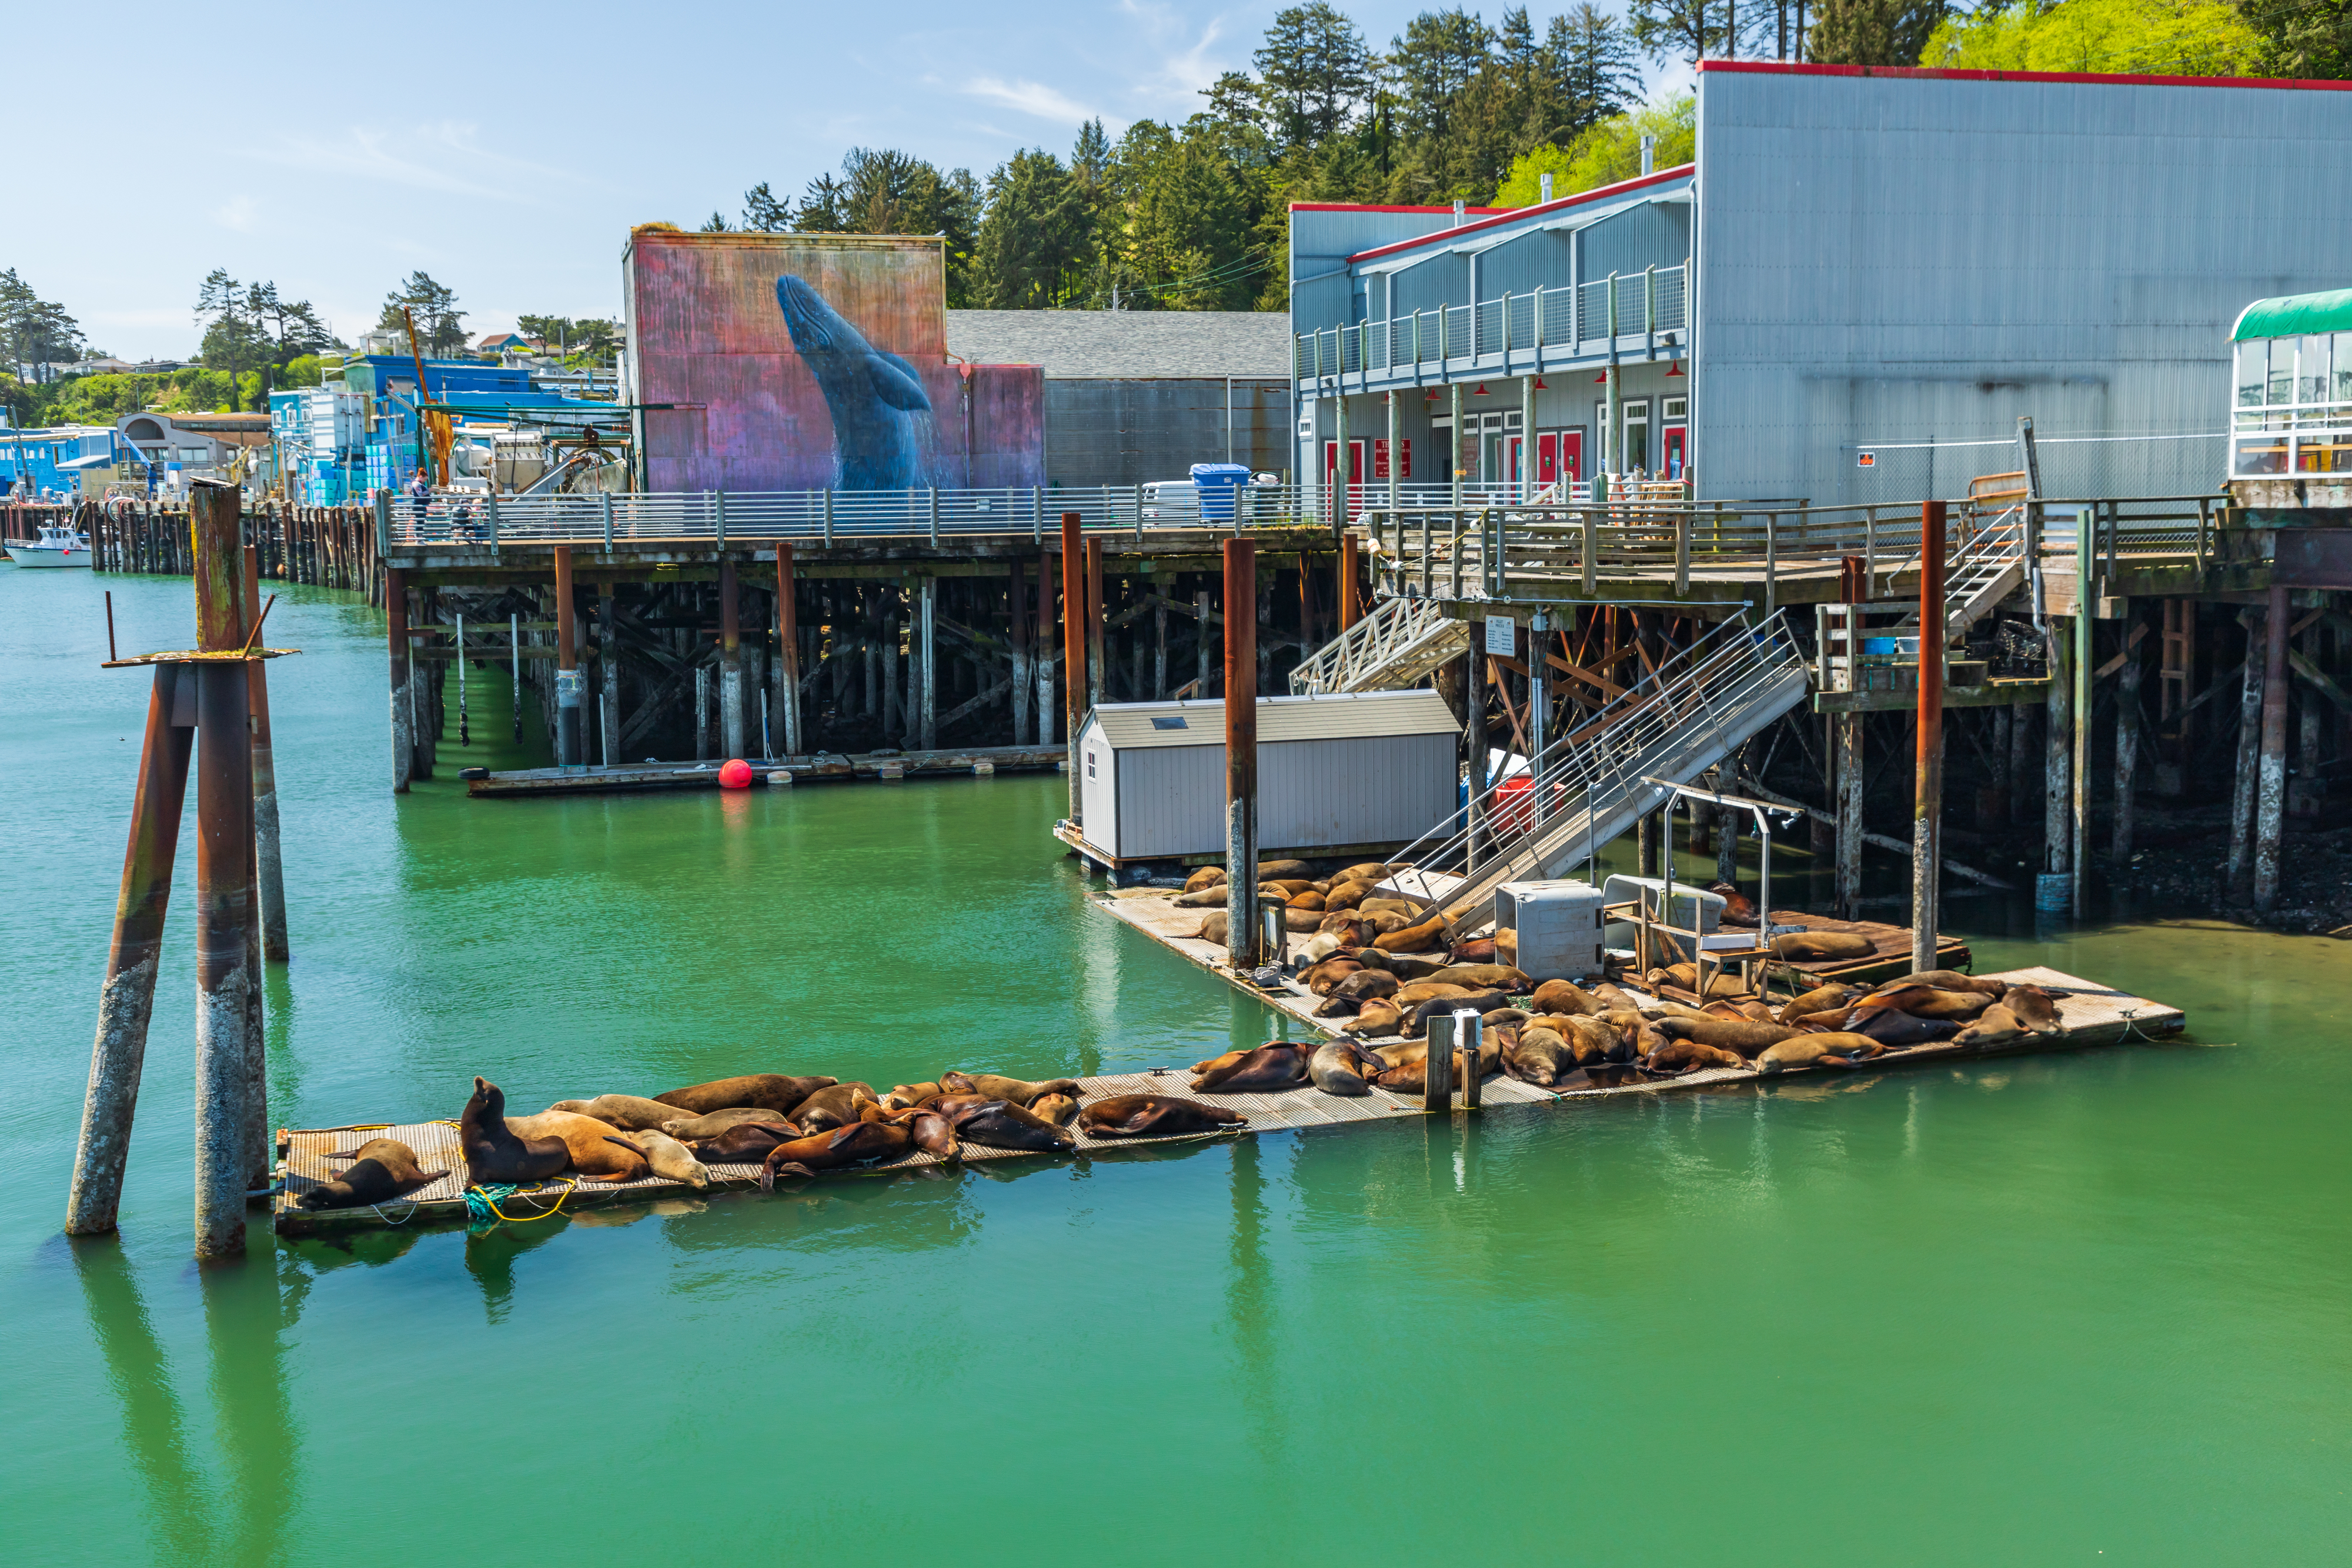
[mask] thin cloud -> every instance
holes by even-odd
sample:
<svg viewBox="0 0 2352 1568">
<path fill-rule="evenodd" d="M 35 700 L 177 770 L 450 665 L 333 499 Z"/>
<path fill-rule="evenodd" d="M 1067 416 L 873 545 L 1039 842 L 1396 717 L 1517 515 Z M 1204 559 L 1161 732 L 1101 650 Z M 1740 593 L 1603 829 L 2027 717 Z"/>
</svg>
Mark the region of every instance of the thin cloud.
<svg viewBox="0 0 2352 1568">
<path fill-rule="evenodd" d="M 368 181 L 415 190 L 529 202 L 543 201 L 541 188 L 549 182 L 579 184 L 579 177 L 569 172 L 480 146 L 473 124 L 445 121 L 398 133 L 373 127 L 352 126 L 337 139 L 283 136 L 273 145 L 251 150 L 248 155 L 257 161 L 325 176 Z"/>
<path fill-rule="evenodd" d="M 961 89 L 966 94 L 1030 116 L 1076 127 L 1097 116 L 1095 112 L 1059 90 L 1041 83 L 1025 80 L 1007 81 L 998 78 L 983 77 L 969 80 Z"/>
<path fill-rule="evenodd" d="M 221 227 L 238 232 L 250 232 L 258 212 L 258 203 L 250 195 L 238 195 L 212 211 L 213 220 Z"/>
<path fill-rule="evenodd" d="M 1187 114 L 1200 109 L 1199 96 L 1228 67 L 1221 56 L 1212 58 L 1224 29 L 1221 17 L 1209 19 L 1188 46 L 1182 42 L 1189 35 L 1188 20 L 1168 6 L 1134 0 L 1120 0 L 1120 9 L 1132 18 L 1151 40 L 1160 68 L 1136 80 L 1135 90 L 1141 95 L 1166 103 L 1183 105 Z"/>
</svg>

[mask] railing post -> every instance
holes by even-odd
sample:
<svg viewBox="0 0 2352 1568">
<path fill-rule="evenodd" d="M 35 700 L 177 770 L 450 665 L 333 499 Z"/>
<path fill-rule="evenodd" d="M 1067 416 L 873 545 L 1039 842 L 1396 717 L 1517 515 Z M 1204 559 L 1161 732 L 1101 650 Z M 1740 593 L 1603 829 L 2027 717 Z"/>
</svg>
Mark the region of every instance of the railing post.
<svg viewBox="0 0 2352 1568">
<path fill-rule="evenodd" d="M 1595 515 L 1590 508 L 1580 513 L 1580 551 L 1581 592 L 1588 600 L 1596 594 L 1596 558 Z"/>
<path fill-rule="evenodd" d="M 715 535 L 715 548 L 722 551 L 726 546 L 727 520 L 727 503 L 726 493 L 723 489 L 716 492 Z"/>
<path fill-rule="evenodd" d="M 614 549 L 614 510 L 610 492 L 600 491 L 600 509 L 604 538 L 604 548 L 607 553 Z"/>
<path fill-rule="evenodd" d="M 938 486 L 934 485 L 929 486 L 929 542 L 936 546 L 940 538 L 940 494 Z"/>
<path fill-rule="evenodd" d="M 1691 513 L 1688 507 L 1677 509 L 1675 517 L 1675 588 L 1677 598 L 1687 599 L 1689 591 Z"/>
<path fill-rule="evenodd" d="M 1042 486 L 1032 486 L 1033 542 L 1042 544 Z"/>
<path fill-rule="evenodd" d="M 1766 554 L 1765 564 L 1765 617 L 1769 622 L 1777 611 L 1777 544 L 1776 532 L 1777 514 L 1768 512 L 1766 516 L 1765 531 Z"/>
<path fill-rule="evenodd" d="M 493 490 L 486 497 L 486 512 L 489 532 L 489 542 L 493 554 L 497 553 L 499 548 L 499 518 L 497 493 Z"/>
<path fill-rule="evenodd" d="M 827 547 L 834 543 L 834 504 L 835 498 L 833 486 L 827 486 L 824 490 L 823 536 Z"/>
</svg>

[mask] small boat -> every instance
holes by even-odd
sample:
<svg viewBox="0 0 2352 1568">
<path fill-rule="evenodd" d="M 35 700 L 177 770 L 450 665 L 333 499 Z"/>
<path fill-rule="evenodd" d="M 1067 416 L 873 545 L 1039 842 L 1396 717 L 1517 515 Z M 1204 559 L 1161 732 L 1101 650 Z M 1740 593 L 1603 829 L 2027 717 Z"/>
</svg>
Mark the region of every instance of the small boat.
<svg viewBox="0 0 2352 1568">
<path fill-rule="evenodd" d="M 9 559 L 22 568 L 91 567 L 89 540 L 66 525 L 41 525 L 37 541 L 9 540 L 5 546 Z"/>
</svg>

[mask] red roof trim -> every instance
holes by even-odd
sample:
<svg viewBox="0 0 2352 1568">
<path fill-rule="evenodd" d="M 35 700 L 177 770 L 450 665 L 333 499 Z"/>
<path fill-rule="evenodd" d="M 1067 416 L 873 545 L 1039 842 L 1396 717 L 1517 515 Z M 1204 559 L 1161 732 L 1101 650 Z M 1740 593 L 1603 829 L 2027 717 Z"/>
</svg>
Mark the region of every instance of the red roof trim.
<svg viewBox="0 0 2352 1568">
<path fill-rule="evenodd" d="M 1439 206 L 1392 205 L 1327 203 L 1291 203 L 1289 211 L 1334 212 L 1361 212 L 1392 214 L 1451 214 L 1454 210 L 1451 204 Z M 1516 210 L 1486 207 L 1467 207 L 1465 212 L 1485 213 Z"/>
<path fill-rule="evenodd" d="M 1465 223 L 1425 235 L 1392 243 L 1348 256 L 1349 265 L 1441 241 L 1450 241 L 1463 235 L 1520 220 L 1536 214 L 1555 212 L 1616 196 L 1653 185 L 1686 177 L 1695 172 L 1696 164 L 1685 164 L 1525 208 L 1485 209 L 1495 214 L 1476 223 Z M 1322 210 L 1401 210 L 1330 208 Z M 1405 209 L 1452 211 L 1448 209 Z"/>
<path fill-rule="evenodd" d="M 2200 87 L 2352 91 L 2352 80 L 1972 70 L 1918 68 L 1878 68 L 1846 65 L 1800 64 L 1791 62 L 1710 59 L 1698 62 L 1699 71 L 1732 73 L 2105 85 Z"/>
</svg>

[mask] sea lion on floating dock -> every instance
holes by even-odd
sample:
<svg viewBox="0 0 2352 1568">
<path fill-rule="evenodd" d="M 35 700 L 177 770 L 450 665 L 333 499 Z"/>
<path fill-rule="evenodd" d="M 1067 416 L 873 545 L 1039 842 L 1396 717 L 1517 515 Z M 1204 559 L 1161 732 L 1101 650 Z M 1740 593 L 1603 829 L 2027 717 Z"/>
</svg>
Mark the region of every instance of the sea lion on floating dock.
<svg viewBox="0 0 2352 1568">
<path fill-rule="evenodd" d="M 698 1191 L 709 1188 L 711 1174 L 682 1143 L 660 1130 L 649 1128 L 632 1131 L 626 1140 L 610 1136 L 607 1140 L 638 1151 L 644 1155 L 654 1177 L 685 1183 Z"/>
<path fill-rule="evenodd" d="M 302 1194 L 295 1202 L 300 1208 L 315 1210 L 349 1207 L 389 1202 L 449 1175 L 446 1170 L 421 1171 L 414 1148 L 398 1140 L 380 1137 L 368 1140 L 354 1150 L 327 1157 L 354 1161 L 331 1180 Z"/>
<path fill-rule="evenodd" d="M 1784 1005 L 1777 1015 L 1777 1022 L 1794 1023 L 1811 1015 L 1834 1010 L 1841 1016 L 1853 999 L 1862 994 L 1861 988 L 1837 984 L 1829 984 L 1808 990 Z"/>
<path fill-rule="evenodd" d="M 1849 1031 L 1823 1031 L 1791 1036 L 1769 1047 L 1756 1057 L 1753 1063 L 1759 1072 L 1772 1073 L 1815 1065 L 1851 1066 L 1856 1061 L 1882 1054 L 1886 1048 L 1867 1036 Z"/>
<path fill-rule="evenodd" d="M 1402 1021 L 1402 1012 L 1389 998 L 1368 998 L 1360 1004 L 1356 1016 L 1340 1028 L 1342 1033 L 1360 1039 L 1377 1038 L 1397 1034 Z"/>
<path fill-rule="evenodd" d="M 1938 1041 L 1952 1038 L 1961 1031 L 1962 1025 L 1955 1020 L 1928 1019 L 1892 1008 L 1849 1012 L 1844 1026 L 1853 1032 L 1862 1033 L 1892 1049 Z"/>
<path fill-rule="evenodd" d="M 2006 990 L 1999 1004 L 2007 1008 L 2023 1027 L 2037 1033 L 2054 1034 L 2063 1032 L 2064 1028 L 2055 996 L 2040 987 L 2014 986 Z"/>
<path fill-rule="evenodd" d="M 1396 998 L 1402 987 L 1395 975 L 1384 970 L 1365 967 L 1340 977 L 1327 994 L 1334 1000 L 1342 1000 L 1353 1006 L 1360 1006 L 1370 999 Z"/>
<path fill-rule="evenodd" d="M 914 1108 L 943 1092 L 940 1083 L 934 1082 L 896 1085 L 878 1101 L 885 1110 L 896 1111 Z"/>
<path fill-rule="evenodd" d="M 706 1165 L 759 1163 L 772 1147 L 809 1136 L 798 1125 L 781 1119 L 735 1124 L 706 1138 L 682 1140 L 690 1153 Z"/>
<path fill-rule="evenodd" d="M 1076 1139 L 1062 1127 L 1003 1099 L 992 1099 L 960 1107 L 948 1117 L 961 1140 L 992 1147 L 1044 1152 L 1076 1148 Z"/>
<path fill-rule="evenodd" d="M 1364 898 L 1371 895 L 1374 886 L 1373 883 L 1360 881 L 1336 882 L 1325 897 L 1325 908 L 1328 911 L 1342 911 L 1355 908 Z"/>
<path fill-rule="evenodd" d="M 1345 1097 L 1365 1096 L 1370 1091 L 1369 1077 L 1381 1070 L 1377 1059 L 1350 1040 L 1333 1040 L 1317 1047 L 1308 1061 L 1308 1078 L 1316 1088 L 1328 1094 Z"/>
<path fill-rule="evenodd" d="M 1297 952 L 1293 956 L 1294 972 L 1301 974 L 1341 953 L 1343 946 L 1339 933 L 1318 925 L 1318 929 L 1307 942 L 1300 944 Z"/>
<path fill-rule="evenodd" d="M 682 1142 L 690 1143 L 717 1136 L 732 1126 L 755 1122 L 791 1124 L 791 1119 L 770 1110 L 751 1107 L 730 1107 L 694 1117 L 680 1117 L 662 1124 L 658 1130 Z M 800 1135 L 795 1125 L 794 1135 Z"/>
<path fill-rule="evenodd" d="M 1081 1129 L 1090 1135 L 1102 1138 L 1170 1136 L 1218 1131 L 1230 1126 L 1247 1124 L 1245 1116 L 1230 1109 L 1170 1096 L 1140 1094 L 1104 1098 L 1087 1103 L 1081 1110 Z"/>
<path fill-rule="evenodd" d="M 1694 1040 L 1677 1039 L 1664 1041 L 1643 1059 L 1641 1064 L 1644 1071 L 1664 1074 L 1679 1074 L 1706 1069 L 1745 1067 L 1746 1060 L 1735 1051 L 1725 1050 Z"/>
<path fill-rule="evenodd" d="M 1394 870 L 1405 868 L 1393 867 L 1382 862 L 1362 862 L 1344 869 L 1333 874 L 1334 884 L 1348 881 L 1361 881 L 1376 883 L 1387 877 Z"/>
<path fill-rule="evenodd" d="M 561 1100 L 549 1107 L 549 1111 L 590 1116 L 625 1133 L 652 1128 L 657 1129 L 678 1117 L 678 1108 L 664 1103 L 637 1096 L 608 1093 L 587 1100 Z"/>
<path fill-rule="evenodd" d="M 1745 1019 L 1737 1020 L 1710 1017 L 1671 1016 L 1653 1020 L 1643 1030 L 1670 1040 L 1695 1040 L 1710 1046 L 1737 1052 L 1743 1058 L 1754 1057 L 1768 1047 L 1806 1032 L 1794 1026 Z"/>
<path fill-rule="evenodd" d="M 549 1112 L 528 1117 L 509 1119 L 509 1128 L 525 1139 L 554 1137 L 562 1141 L 569 1150 L 571 1167 L 581 1175 L 616 1184 L 644 1179 L 650 1174 L 650 1165 L 642 1150 L 616 1136 L 610 1124 L 593 1118 L 562 1112 Z"/>
<path fill-rule="evenodd" d="M 1229 1052 L 1195 1066 L 1195 1076 L 1189 1087 L 1193 1092 L 1279 1092 L 1303 1086 L 1308 1082 L 1308 1066 L 1315 1046 L 1278 1040 L 1247 1051 Z"/>
<path fill-rule="evenodd" d="M 1577 1059 L 1566 1038 L 1551 1029 L 1531 1026 L 1517 1029 L 1502 1058 L 1506 1072 L 1513 1078 L 1539 1086 L 1549 1086 L 1578 1066 Z"/>
<path fill-rule="evenodd" d="M 1509 998 L 1500 991 L 1489 991 L 1459 998 L 1438 997 L 1426 999 L 1408 1014 L 1402 1031 L 1408 1038 L 1416 1038 L 1425 1031 L 1429 1019 L 1434 1017 L 1465 1011 L 1481 1016 L 1507 1006 Z"/>
<path fill-rule="evenodd" d="M 838 1081 L 831 1077 L 756 1074 L 719 1080 L 675 1090 L 652 1097 L 658 1103 L 676 1106 L 691 1116 L 728 1108 L 749 1107 L 771 1110 L 782 1116 L 791 1116 L 802 1102 L 816 1092 L 836 1085 Z"/>
<path fill-rule="evenodd" d="M 1944 990 L 1925 985 L 1908 984 L 1878 988 L 1850 1004 L 1847 1015 L 1850 1019 L 1889 1006 L 1923 1019 L 1971 1019 L 1997 999 L 1979 992 Z"/>
<path fill-rule="evenodd" d="M 1313 877 L 1312 870 L 1306 862 L 1299 860 L 1277 860 L 1259 862 L 1256 868 L 1257 880 L 1262 883 L 1279 879 L 1311 881 Z"/>
<path fill-rule="evenodd" d="M 1535 988 L 1530 1004 L 1531 1010 L 1539 1014 L 1595 1015 L 1602 1010 L 1599 998 L 1566 978 L 1546 979 Z"/>
<path fill-rule="evenodd" d="M 1287 933 L 1311 935 L 1319 934 L 1323 913 L 1319 908 L 1297 907 L 1284 909 L 1284 924 Z"/>
<path fill-rule="evenodd" d="M 1286 897 L 1295 901 L 1299 897 L 1313 891 L 1313 884 L 1310 880 L 1301 877 L 1286 877 L 1279 879 L 1261 878 L 1261 891 L 1269 887 L 1277 890 Z"/>
<path fill-rule="evenodd" d="M 863 1104 L 879 1104 L 878 1099 L 871 1085 L 859 1080 L 831 1085 L 814 1092 L 800 1103 L 793 1117 L 809 1135 L 858 1122 Z"/>
<path fill-rule="evenodd" d="M 913 1146 L 913 1130 L 885 1122 L 862 1120 L 835 1130 L 776 1145 L 769 1151 L 762 1162 L 761 1186 L 763 1191 L 772 1191 L 778 1174 L 810 1176 L 820 1170 L 885 1162 L 903 1157 Z"/>
<path fill-rule="evenodd" d="M 1221 908 L 1226 906 L 1229 898 L 1224 883 L 1221 880 L 1205 888 L 1179 894 L 1170 901 L 1173 905 L 1180 908 Z"/>
<path fill-rule="evenodd" d="M 1650 970 L 1643 979 L 1654 990 L 1662 984 L 1671 984 L 1678 988 L 1698 994 L 1698 975 L 1696 964 L 1680 963 Z M 1750 994 L 1748 987 L 1729 972 L 1718 972 L 1709 979 L 1702 999 L 1743 998 Z"/>
<path fill-rule="evenodd" d="M 1005 1100 L 1027 1109 L 1036 1099 L 1049 1093 L 1078 1094 L 1080 1086 L 1076 1079 L 1063 1078 L 1034 1082 L 987 1072 L 966 1072 L 957 1069 L 941 1074 L 940 1082 L 943 1092 L 954 1093 L 978 1093 L 987 1098 Z"/>
<path fill-rule="evenodd" d="M 1299 978 L 1311 995 L 1327 998 L 1348 976 L 1364 972 L 1363 966 L 1353 957 L 1328 957 L 1300 973 Z"/>
<path fill-rule="evenodd" d="M 561 1138 L 548 1137 L 526 1139 L 511 1131 L 504 1116 L 504 1094 L 498 1086 L 477 1075 L 474 1092 L 459 1118 L 459 1142 L 468 1181 L 474 1185 L 505 1184 L 520 1186 L 534 1183 L 561 1172 L 570 1164 L 570 1149 Z"/>
<path fill-rule="evenodd" d="M 1433 981 L 1460 985 L 1473 990 L 1493 989 L 1517 993 L 1528 991 L 1533 984 L 1530 977 L 1513 967 L 1486 963 L 1457 963 L 1441 970 L 1432 977 Z"/>
<path fill-rule="evenodd" d="M 1227 943 L 1229 915 L 1226 911 L 1221 909 L 1205 916 L 1200 928 L 1192 935 L 1190 939 L 1207 942 L 1220 947 L 1225 946 Z"/>
<path fill-rule="evenodd" d="M 1730 883 L 1718 882 L 1709 884 L 1706 891 L 1721 897 L 1724 902 L 1718 918 L 1721 925 L 1751 926 L 1759 925 L 1759 906 Z"/>
<path fill-rule="evenodd" d="M 1976 991 L 1997 1001 L 2009 988 L 2008 982 L 1993 979 L 1984 979 L 1949 969 L 1937 969 L 1912 973 L 1884 983 L 1880 988 L 1890 988 L 1906 985 L 1924 985 L 1946 991 Z"/>
<path fill-rule="evenodd" d="M 1055 1092 L 1041 1095 L 1027 1107 L 1031 1114 L 1053 1125 L 1066 1127 L 1076 1119 L 1080 1103 L 1075 1094 Z"/>
<path fill-rule="evenodd" d="M 1225 883 L 1228 879 L 1226 870 L 1220 866 L 1203 866 L 1189 873 L 1182 891 L 1187 894 L 1196 893 L 1207 887 Z"/>
<path fill-rule="evenodd" d="M 1474 988 L 1446 981 L 1430 980 L 1417 980 L 1401 985 L 1391 996 L 1400 1008 L 1409 1009 L 1433 998 L 1466 998 L 1474 994 Z"/>
<path fill-rule="evenodd" d="M 1873 956 L 1877 947 L 1870 938 L 1856 933 L 1820 931 L 1786 933 L 1772 939 L 1773 955 L 1787 962 L 1842 961 Z"/>
</svg>

